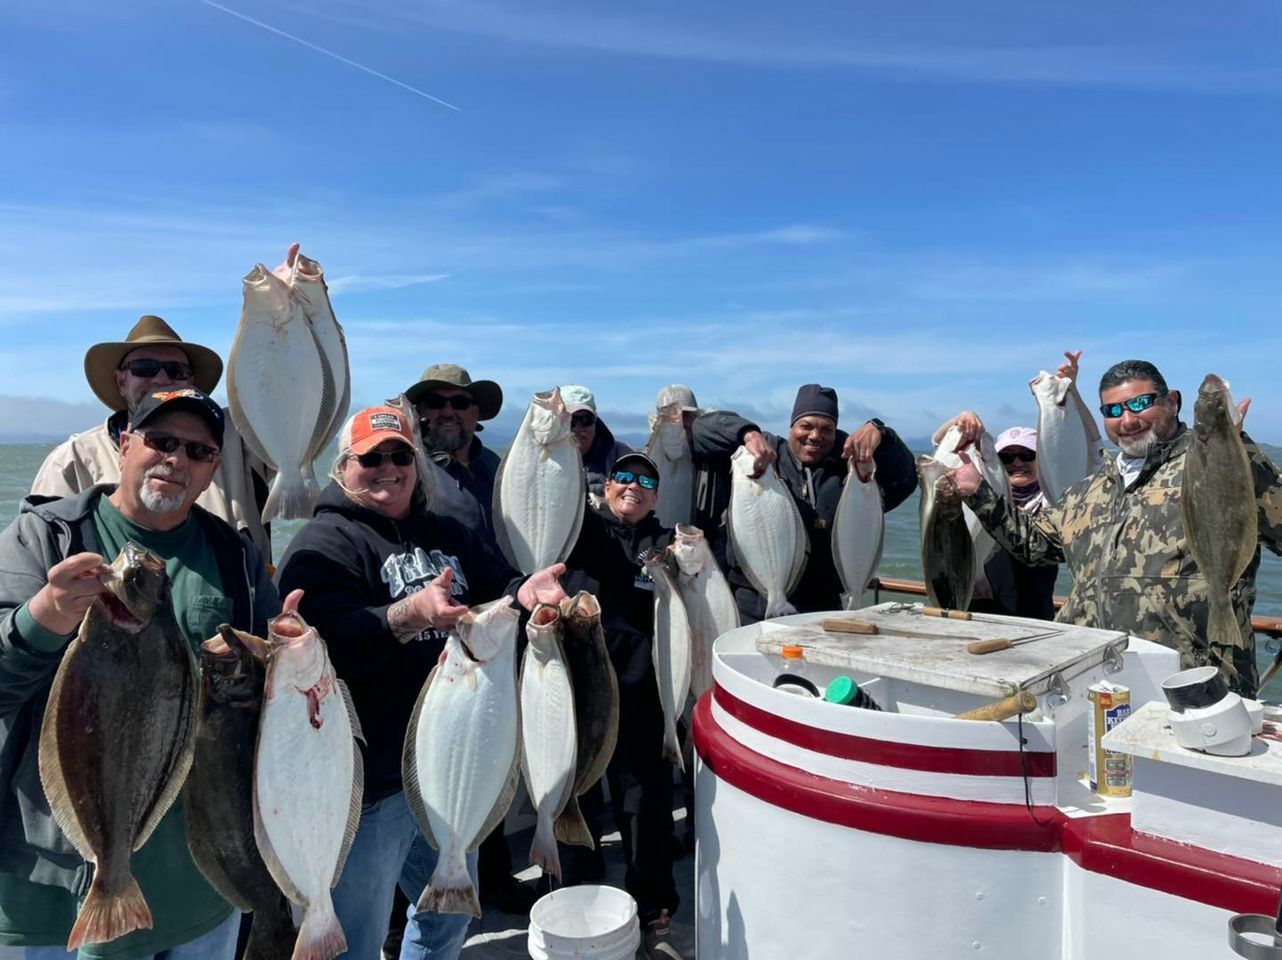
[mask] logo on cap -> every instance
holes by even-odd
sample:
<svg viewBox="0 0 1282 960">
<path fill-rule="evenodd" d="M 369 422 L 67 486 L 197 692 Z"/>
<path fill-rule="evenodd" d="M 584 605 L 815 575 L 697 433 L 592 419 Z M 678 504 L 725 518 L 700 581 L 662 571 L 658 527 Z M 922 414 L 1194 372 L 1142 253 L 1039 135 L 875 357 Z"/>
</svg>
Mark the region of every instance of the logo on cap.
<svg viewBox="0 0 1282 960">
<path fill-rule="evenodd" d="M 369 419 L 370 430 L 389 430 L 401 432 L 405 429 L 400 418 L 395 413 L 380 412 L 371 415 Z"/>
</svg>

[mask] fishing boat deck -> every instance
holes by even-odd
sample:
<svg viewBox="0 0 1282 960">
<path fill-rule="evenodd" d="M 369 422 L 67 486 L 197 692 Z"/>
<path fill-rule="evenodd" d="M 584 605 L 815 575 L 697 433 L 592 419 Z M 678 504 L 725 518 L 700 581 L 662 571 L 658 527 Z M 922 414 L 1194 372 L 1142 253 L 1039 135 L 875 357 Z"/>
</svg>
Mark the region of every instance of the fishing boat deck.
<svg viewBox="0 0 1282 960">
<path fill-rule="evenodd" d="M 482 918 L 474 920 L 469 930 L 469 936 L 461 953 L 462 960 L 509 960 L 528 957 L 527 945 L 528 915 L 512 915 L 487 907 Z M 695 933 L 694 854 L 690 853 L 674 863 L 674 878 L 683 905 L 671 925 L 673 943 L 685 958 L 695 958 Z M 616 830 L 602 838 L 606 864 L 606 876 L 602 883 L 623 889 L 624 866 L 620 834 Z M 509 834 L 509 843 L 514 859 L 529 849 L 533 827 Z M 517 875 L 522 881 L 539 876 L 538 867 L 531 867 Z M 683 812 L 679 809 L 674 812 L 677 823 L 677 833 L 681 833 Z"/>
</svg>

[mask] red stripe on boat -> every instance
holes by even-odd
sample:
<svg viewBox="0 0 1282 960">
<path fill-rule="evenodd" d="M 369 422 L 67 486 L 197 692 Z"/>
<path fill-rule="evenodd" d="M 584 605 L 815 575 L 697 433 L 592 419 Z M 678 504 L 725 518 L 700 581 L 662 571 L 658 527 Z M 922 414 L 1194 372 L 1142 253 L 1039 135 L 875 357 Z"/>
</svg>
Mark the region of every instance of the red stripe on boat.
<svg viewBox="0 0 1282 960">
<path fill-rule="evenodd" d="M 888 741 L 817 728 L 772 714 L 737 697 L 717 683 L 712 690 L 717 704 L 736 719 L 764 734 L 804 749 L 847 760 L 934 773 L 976 776 L 1023 777 L 1025 773 L 1031 778 L 1052 778 L 1056 776 L 1056 753 L 1048 751 L 1024 751 L 1022 759 L 1018 749 L 1006 751 L 947 747 Z"/>
<path fill-rule="evenodd" d="M 765 803 L 825 822 L 887 836 L 959 847 L 1065 853 L 1085 870 L 1225 910 L 1273 915 L 1277 912 L 1282 869 L 1134 832 L 1127 813 L 1072 819 L 1053 807 L 971 801 L 900 793 L 859 786 L 809 773 L 756 753 L 733 738 L 713 719 L 710 696 L 705 695 L 694 707 L 693 724 L 694 745 L 702 760 L 718 778 Z M 719 687 L 715 691 L 719 705 L 726 692 Z"/>
</svg>

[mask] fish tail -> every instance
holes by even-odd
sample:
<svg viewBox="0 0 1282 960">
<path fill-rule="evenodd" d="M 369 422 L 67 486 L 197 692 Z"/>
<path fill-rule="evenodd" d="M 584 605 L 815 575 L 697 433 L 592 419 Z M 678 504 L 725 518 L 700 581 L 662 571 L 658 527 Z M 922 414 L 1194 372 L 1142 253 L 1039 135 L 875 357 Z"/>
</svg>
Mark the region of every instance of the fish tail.
<svg viewBox="0 0 1282 960">
<path fill-rule="evenodd" d="M 272 909 L 261 908 L 254 910 L 251 929 L 241 960 L 278 960 L 291 954 L 295 946 L 297 936 L 288 902 L 283 895 Z"/>
<path fill-rule="evenodd" d="M 561 814 L 554 823 L 554 835 L 556 840 L 562 843 L 583 846 L 594 850 L 595 845 L 591 832 L 584 818 L 576 796 L 572 795 Z"/>
<path fill-rule="evenodd" d="M 530 864 L 539 866 L 544 872 L 561 879 L 561 865 L 552 823 L 550 818 L 540 816 L 538 820 L 530 854 Z"/>
<path fill-rule="evenodd" d="M 85 901 L 71 930 L 67 945 L 68 951 L 75 951 L 82 945 L 107 942 L 139 929 L 150 929 L 153 925 L 152 915 L 140 888 L 131 874 L 127 874 L 127 882 L 116 892 L 107 892 L 101 883 L 104 875 L 100 872 L 95 876 Z"/>
<path fill-rule="evenodd" d="M 772 619 L 780 616 L 791 615 L 797 613 L 796 608 L 784 597 L 774 596 L 768 598 L 764 619 Z"/>
<path fill-rule="evenodd" d="M 464 863 L 456 864 L 453 870 L 446 869 L 446 853 L 442 851 L 437 867 L 416 904 L 417 913 L 432 912 L 462 914 L 478 917 L 482 916 L 478 896 Z M 451 874 L 458 879 L 451 880 Z"/>
<path fill-rule="evenodd" d="M 663 749 L 663 757 L 671 762 L 684 773 L 685 766 L 681 750 L 676 733 L 675 724 L 668 724 L 665 729 Z"/>
<path fill-rule="evenodd" d="M 306 479 L 299 472 L 292 476 L 283 471 L 278 473 L 268 494 L 262 513 L 263 522 L 268 522 L 273 519 L 310 519 L 318 492 L 316 481 Z"/>
<path fill-rule="evenodd" d="M 331 960 L 347 950 L 347 943 L 344 932 L 335 913 L 329 891 L 325 891 L 309 904 L 298 932 L 291 960 Z"/>
<path fill-rule="evenodd" d="M 1228 596 L 1219 594 L 1212 590 L 1208 596 L 1207 640 L 1212 648 L 1230 648 L 1241 644 L 1241 632 L 1233 605 Z"/>
</svg>

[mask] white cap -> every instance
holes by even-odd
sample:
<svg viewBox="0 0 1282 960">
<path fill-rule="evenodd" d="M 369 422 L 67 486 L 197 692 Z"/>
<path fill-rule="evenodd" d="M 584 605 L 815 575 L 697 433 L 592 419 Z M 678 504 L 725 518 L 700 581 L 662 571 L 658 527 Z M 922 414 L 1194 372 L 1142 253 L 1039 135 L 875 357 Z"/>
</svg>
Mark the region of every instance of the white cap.
<svg viewBox="0 0 1282 960">
<path fill-rule="evenodd" d="M 996 438 L 995 447 L 997 452 L 1012 446 L 1022 447 L 1036 453 L 1037 447 L 1037 431 L 1031 428 L 1018 426 L 1010 428 L 1002 433 Z"/>
<path fill-rule="evenodd" d="M 567 411 L 572 414 L 582 410 L 587 410 L 596 415 L 597 410 L 595 398 L 591 390 L 581 385 L 566 385 L 559 388 L 561 397 Z"/>
<path fill-rule="evenodd" d="M 677 403 L 683 411 L 692 411 L 697 412 L 699 408 L 695 396 L 689 387 L 679 384 L 672 384 L 661 389 L 658 393 L 656 399 L 656 410 Z"/>
</svg>

